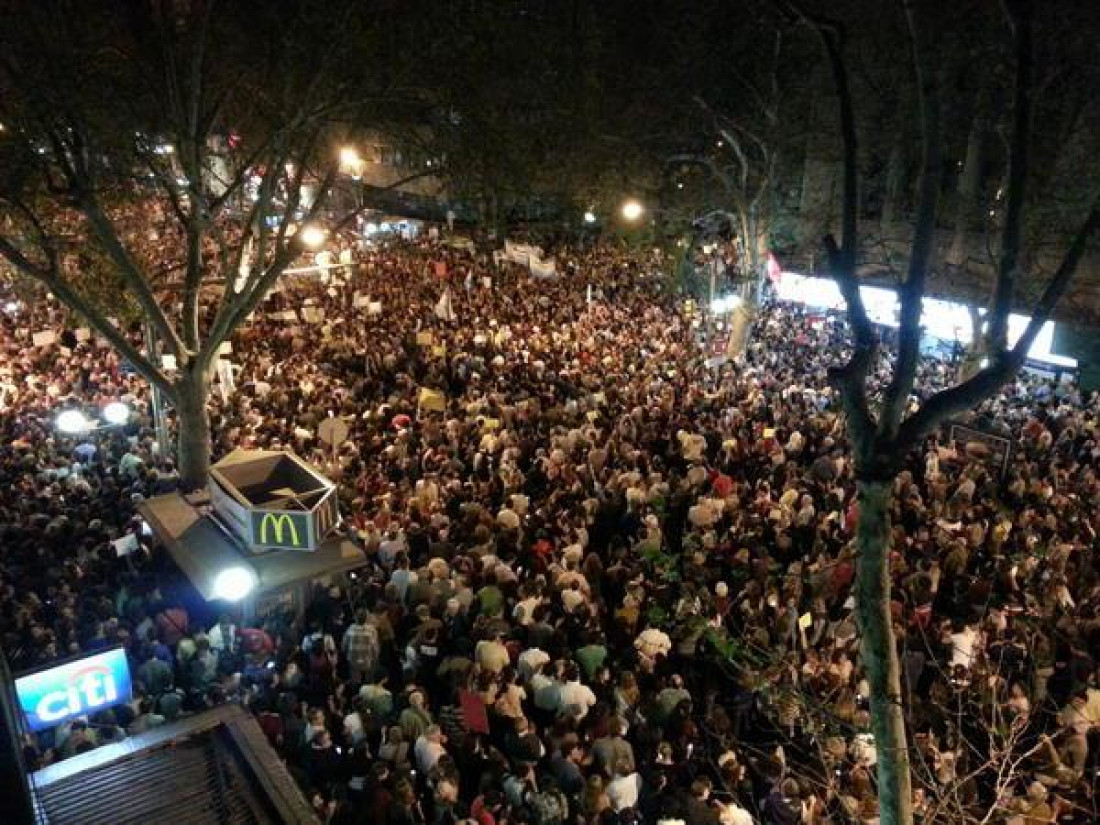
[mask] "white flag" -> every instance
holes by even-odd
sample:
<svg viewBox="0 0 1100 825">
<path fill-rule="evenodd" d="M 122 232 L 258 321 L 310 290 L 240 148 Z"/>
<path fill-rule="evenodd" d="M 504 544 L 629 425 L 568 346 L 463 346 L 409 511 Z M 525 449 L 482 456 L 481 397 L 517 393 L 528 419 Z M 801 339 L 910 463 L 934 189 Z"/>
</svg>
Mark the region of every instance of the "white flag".
<svg viewBox="0 0 1100 825">
<path fill-rule="evenodd" d="M 448 286 L 434 308 L 434 312 L 437 317 L 445 321 L 454 321 L 456 316 L 452 305 L 450 289 Z"/>
</svg>

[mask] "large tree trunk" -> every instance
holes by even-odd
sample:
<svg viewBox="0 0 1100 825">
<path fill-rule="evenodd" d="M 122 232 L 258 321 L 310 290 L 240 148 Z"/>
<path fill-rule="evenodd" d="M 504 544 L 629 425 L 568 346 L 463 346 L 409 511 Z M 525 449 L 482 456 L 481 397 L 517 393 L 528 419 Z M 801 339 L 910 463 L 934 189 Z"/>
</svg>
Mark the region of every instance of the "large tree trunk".
<svg viewBox="0 0 1100 825">
<path fill-rule="evenodd" d="M 751 326 L 757 314 L 757 308 L 754 301 L 745 300 L 733 310 L 730 321 L 731 328 L 727 346 L 727 357 L 735 358 L 743 353 L 747 347 Z"/>
<path fill-rule="evenodd" d="M 961 382 L 969 379 L 981 369 L 982 362 L 987 356 L 985 323 L 977 308 L 973 306 L 967 306 L 971 323 L 971 341 L 965 351 L 959 364 L 957 380 Z"/>
<path fill-rule="evenodd" d="M 898 139 L 894 144 L 888 156 L 881 221 L 884 226 L 900 221 L 904 208 L 905 164 L 903 143 Z"/>
<path fill-rule="evenodd" d="M 968 137 L 967 149 L 963 171 L 959 179 L 957 190 L 957 204 L 953 237 L 947 256 L 947 262 L 955 266 L 964 266 L 968 256 L 968 244 L 970 227 L 978 211 L 978 199 L 982 158 L 983 139 L 986 125 L 980 116 L 976 116 L 972 121 Z"/>
<path fill-rule="evenodd" d="M 913 819 L 910 769 L 901 691 L 900 668 L 890 608 L 890 583 L 889 560 L 891 532 L 889 510 L 892 492 L 890 481 L 866 480 L 858 484 L 858 514 L 856 539 L 859 562 L 858 569 L 856 608 L 861 632 L 863 661 L 870 687 L 870 710 L 876 750 L 881 825 L 911 825 Z"/>
<path fill-rule="evenodd" d="M 211 454 L 211 437 L 207 403 L 209 384 L 200 372 L 182 377 L 177 385 L 177 404 L 176 409 L 178 429 L 177 438 L 177 456 L 182 490 L 191 491 L 204 487 L 207 481 Z"/>
</svg>

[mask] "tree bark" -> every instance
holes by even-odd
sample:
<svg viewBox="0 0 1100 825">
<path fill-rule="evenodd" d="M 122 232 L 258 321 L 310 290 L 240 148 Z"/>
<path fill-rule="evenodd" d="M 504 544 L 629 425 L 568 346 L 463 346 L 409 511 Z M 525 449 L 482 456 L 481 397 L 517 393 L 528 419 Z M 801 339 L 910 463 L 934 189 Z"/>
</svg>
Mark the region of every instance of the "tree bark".
<svg viewBox="0 0 1100 825">
<path fill-rule="evenodd" d="M 967 149 L 962 173 L 958 183 L 954 233 L 947 257 L 947 262 L 955 266 L 964 266 L 968 256 L 968 244 L 970 228 L 978 213 L 978 199 L 982 158 L 983 141 L 986 128 L 982 116 L 974 116 L 968 136 Z"/>
<path fill-rule="evenodd" d="M 891 584 L 889 566 L 891 531 L 889 511 L 892 493 L 890 480 L 861 480 L 858 486 L 856 543 L 858 552 L 857 615 L 861 632 L 862 657 L 870 688 L 870 714 L 876 750 L 879 803 L 881 825 L 909 825 L 913 822 L 911 776 L 901 690 L 900 669 L 890 607 Z"/>
<path fill-rule="evenodd" d="M 900 139 L 894 143 L 888 156 L 884 198 L 881 219 L 882 224 L 887 225 L 895 223 L 902 217 L 903 208 L 905 177 L 905 170 L 904 149 Z"/>
<path fill-rule="evenodd" d="M 177 457 L 179 468 L 181 489 L 188 492 L 199 489 L 206 485 L 210 465 L 211 449 L 211 435 L 207 403 L 209 385 L 200 370 L 199 374 L 188 374 L 182 377 L 177 385 Z"/>
<path fill-rule="evenodd" d="M 744 353 L 747 346 L 752 324 L 756 317 L 758 308 L 755 298 L 755 288 L 753 294 L 745 299 L 733 310 L 730 320 L 730 333 L 727 345 L 727 357 L 734 358 Z"/>
</svg>

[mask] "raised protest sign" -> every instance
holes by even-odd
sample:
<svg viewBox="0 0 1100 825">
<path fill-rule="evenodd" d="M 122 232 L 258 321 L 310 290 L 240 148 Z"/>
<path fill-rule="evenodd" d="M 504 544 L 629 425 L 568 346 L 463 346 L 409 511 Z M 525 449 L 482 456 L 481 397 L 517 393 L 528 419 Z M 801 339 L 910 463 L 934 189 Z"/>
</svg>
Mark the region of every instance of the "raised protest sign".
<svg viewBox="0 0 1100 825">
<path fill-rule="evenodd" d="M 1002 476 L 1006 473 L 1011 459 L 1013 445 L 1010 439 L 961 424 L 951 424 L 949 428 L 949 437 L 952 443 L 961 443 L 967 456 L 991 465 L 997 467 Z"/>
</svg>

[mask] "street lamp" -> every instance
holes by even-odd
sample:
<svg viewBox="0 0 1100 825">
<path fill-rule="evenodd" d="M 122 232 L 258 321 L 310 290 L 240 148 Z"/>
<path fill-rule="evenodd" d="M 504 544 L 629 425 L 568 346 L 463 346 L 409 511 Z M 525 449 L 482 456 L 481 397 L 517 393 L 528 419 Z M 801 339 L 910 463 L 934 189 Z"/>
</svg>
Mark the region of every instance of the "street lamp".
<svg viewBox="0 0 1100 825">
<path fill-rule="evenodd" d="M 340 149 L 339 156 L 341 165 L 354 168 L 360 163 L 360 157 L 356 148 L 352 146 L 345 146 Z"/>
<path fill-rule="evenodd" d="M 583 219 L 586 224 L 593 224 L 596 222 L 597 218 L 594 212 L 590 210 L 586 210 L 583 216 Z"/>
<path fill-rule="evenodd" d="M 318 249 L 324 244 L 327 233 L 320 228 L 313 225 L 307 225 L 301 229 L 301 236 L 303 244 L 312 249 Z"/>
<path fill-rule="evenodd" d="M 254 589 L 256 582 L 256 578 L 253 572 L 244 566 L 235 566 L 225 569 L 216 575 L 213 585 L 213 593 L 216 598 L 235 602 L 244 598 Z"/>
<path fill-rule="evenodd" d="M 637 221 L 641 217 L 644 212 L 644 208 L 641 203 L 634 199 L 629 199 L 622 204 L 621 210 L 621 214 L 624 219 L 631 222 Z"/>
<path fill-rule="evenodd" d="M 68 409 L 59 413 L 55 420 L 56 429 L 61 433 L 67 435 L 80 435 L 88 432 L 94 427 L 93 423 L 82 411 L 75 409 Z"/>
<path fill-rule="evenodd" d="M 115 426 L 121 426 L 127 424 L 131 415 L 131 411 L 129 406 L 123 402 L 119 401 L 115 401 L 107 404 L 102 410 L 103 418 L 109 424 Z"/>
</svg>

